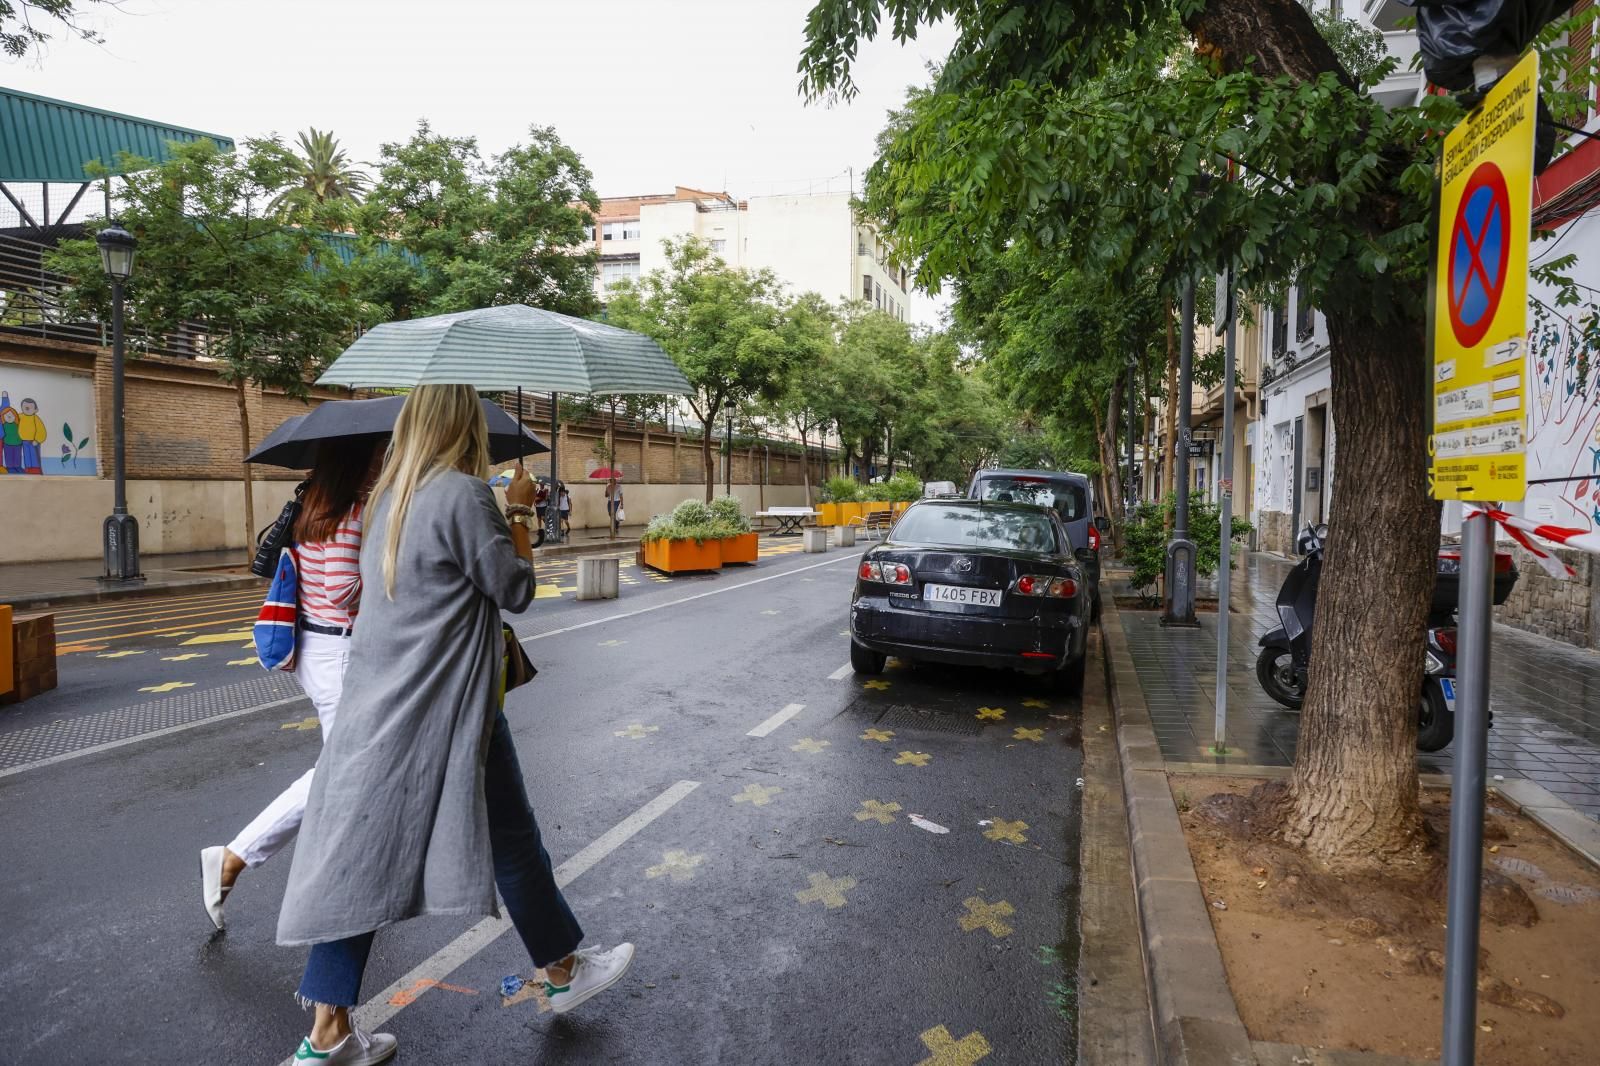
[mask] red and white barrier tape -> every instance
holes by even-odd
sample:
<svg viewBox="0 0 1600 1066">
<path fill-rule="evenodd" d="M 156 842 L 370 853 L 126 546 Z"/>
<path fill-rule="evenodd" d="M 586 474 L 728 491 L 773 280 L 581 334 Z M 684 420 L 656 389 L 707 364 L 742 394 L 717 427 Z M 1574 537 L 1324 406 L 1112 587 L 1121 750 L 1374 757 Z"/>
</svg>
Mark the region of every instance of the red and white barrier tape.
<svg viewBox="0 0 1600 1066">
<path fill-rule="evenodd" d="M 1533 537 L 1600 555 L 1600 533 L 1534 522 L 1499 509 L 1467 502 L 1464 513 L 1468 517 L 1481 513 L 1486 514 L 1503 528 L 1511 538 L 1527 550 L 1552 577 L 1564 580 L 1574 575 L 1574 570 L 1556 558 L 1534 541 Z"/>
</svg>

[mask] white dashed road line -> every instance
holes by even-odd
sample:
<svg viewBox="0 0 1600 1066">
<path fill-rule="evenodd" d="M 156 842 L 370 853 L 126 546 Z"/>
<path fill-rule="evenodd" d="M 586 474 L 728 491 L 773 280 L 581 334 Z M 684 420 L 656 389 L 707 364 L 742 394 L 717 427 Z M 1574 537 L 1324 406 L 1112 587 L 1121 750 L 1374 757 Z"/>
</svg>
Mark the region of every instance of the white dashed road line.
<svg viewBox="0 0 1600 1066">
<path fill-rule="evenodd" d="M 854 670 L 850 663 L 846 663 L 828 676 L 829 680 L 837 681 L 845 678 Z"/>
<path fill-rule="evenodd" d="M 746 736 L 755 737 L 765 737 L 804 709 L 805 704 L 791 703 L 748 732 Z"/>
</svg>

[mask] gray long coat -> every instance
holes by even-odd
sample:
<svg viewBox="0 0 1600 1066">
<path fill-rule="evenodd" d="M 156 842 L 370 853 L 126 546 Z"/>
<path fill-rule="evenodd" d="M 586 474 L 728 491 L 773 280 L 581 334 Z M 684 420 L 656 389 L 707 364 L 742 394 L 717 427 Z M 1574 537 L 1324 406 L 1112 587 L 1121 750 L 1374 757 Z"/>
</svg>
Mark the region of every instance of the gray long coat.
<svg viewBox="0 0 1600 1066">
<path fill-rule="evenodd" d="M 533 568 L 515 553 L 507 526 L 490 488 L 482 481 L 453 470 L 433 476 L 415 492 L 404 528 L 392 602 L 385 594 L 383 576 L 388 506 L 384 499 L 366 516 L 360 567 L 364 589 L 336 724 L 318 761 L 280 915 L 277 938 L 284 945 L 325 942 L 367 932 L 419 914 L 497 914 L 483 780 L 484 758 L 499 694 L 503 649 L 499 610 L 525 610 L 533 595 Z"/>
</svg>

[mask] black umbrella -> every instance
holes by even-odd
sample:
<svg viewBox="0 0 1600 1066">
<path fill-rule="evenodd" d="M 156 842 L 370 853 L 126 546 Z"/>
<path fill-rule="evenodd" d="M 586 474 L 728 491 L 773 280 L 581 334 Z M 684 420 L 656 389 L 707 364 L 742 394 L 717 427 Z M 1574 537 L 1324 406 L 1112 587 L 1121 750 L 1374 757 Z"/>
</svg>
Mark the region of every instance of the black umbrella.
<svg viewBox="0 0 1600 1066">
<path fill-rule="evenodd" d="M 373 399 L 328 401 L 304 415 L 294 416 L 279 425 L 247 458 L 247 462 L 297 469 L 307 469 L 314 465 L 318 445 L 325 440 L 378 440 L 391 434 L 406 397 L 397 395 Z M 505 410 L 487 400 L 481 400 L 489 429 L 490 462 L 499 463 L 550 450 L 547 444 L 523 426 Z"/>
</svg>

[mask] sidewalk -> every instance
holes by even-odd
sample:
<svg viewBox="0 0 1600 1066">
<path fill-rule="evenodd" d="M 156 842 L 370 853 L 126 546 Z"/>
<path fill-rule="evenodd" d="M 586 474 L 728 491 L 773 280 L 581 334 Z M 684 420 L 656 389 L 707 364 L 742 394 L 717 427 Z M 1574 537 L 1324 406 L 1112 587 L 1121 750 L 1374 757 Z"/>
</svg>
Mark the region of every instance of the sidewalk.
<svg viewBox="0 0 1600 1066">
<path fill-rule="evenodd" d="M 1493 630 L 1493 726 L 1489 734 L 1488 771 L 1492 778 L 1532 780 L 1592 818 L 1600 819 L 1600 655 L 1498 624 Z M 1210 753 L 1215 718 L 1216 614 L 1201 613 L 1199 630 L 1163 629 L 1158 612 L 1123 608 L 1118 614 L 1162 755 L 1169 763 L 1222 762 Z M 1254 670 L 1259 635 L 1278 625 L 1272 602 L 1291 562 L 1265 553 L 1248 553 L 1240 562 L 1231 586 L 1233 606 L 1228 665 L 1227 763 L 1291 766 L 1297 737 L 1298 717 L 1267 697 L 1257 683 Z M 1420 771 L 1449 774 L 1454 746 L 1433 754 L 1418 754 Z M 1112 579 L 1113 592 L 1127 593 L 1125 579 Z"/>
</svg>

